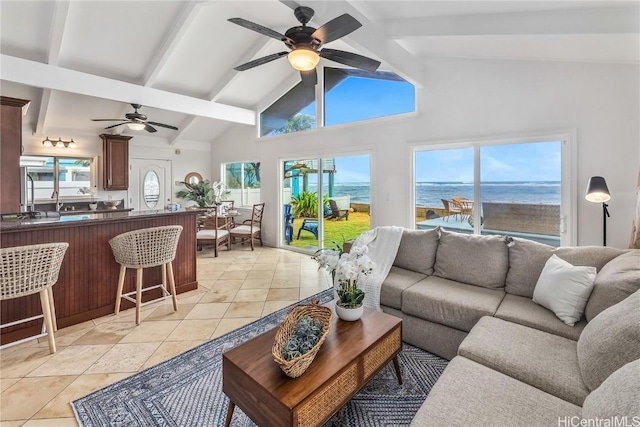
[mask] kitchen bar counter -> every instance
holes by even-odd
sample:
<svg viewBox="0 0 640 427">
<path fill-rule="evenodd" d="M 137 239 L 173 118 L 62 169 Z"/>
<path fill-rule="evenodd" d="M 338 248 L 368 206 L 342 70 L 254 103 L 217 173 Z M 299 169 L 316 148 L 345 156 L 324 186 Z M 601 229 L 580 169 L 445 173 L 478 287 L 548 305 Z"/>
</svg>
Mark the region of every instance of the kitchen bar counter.
<svg viewBox="0 0 640 427">
<path fill-rule="evenodd" d="M 113 313 L 119 269 L 108 241 L 121 233 L 138 229 L 168 225 L 182 225 L 183 229 L 173 264 L 177 293 L 183 293 L 197 288 L 196 271 L 196 211 L 122 211 L 118 210 L 107 213 L 80 214 L 20 221 L 0 221 L 0 248 L 54 242 L 68 242 L 69 246 L 61 268 L 58 281 L 53 288 L 58 327 L 62 328 Z M 1 324 L 41 314 L 38 294 L 0 302 Z M 10 342 L 35 333 L 41 327 L 41 320 L 2 329 L 2 343 Z M 144 286 L 155 285 L 161 282 L 161 268 L 144 269 Z M 128 268 L 123 292 L 135 291 L 135 272 Z M 156 297 L 155 291 L 145 292 L 145 300 Z M 130 308 L 135 305 L 123 299 L 122 309 Z"/>
</svg>

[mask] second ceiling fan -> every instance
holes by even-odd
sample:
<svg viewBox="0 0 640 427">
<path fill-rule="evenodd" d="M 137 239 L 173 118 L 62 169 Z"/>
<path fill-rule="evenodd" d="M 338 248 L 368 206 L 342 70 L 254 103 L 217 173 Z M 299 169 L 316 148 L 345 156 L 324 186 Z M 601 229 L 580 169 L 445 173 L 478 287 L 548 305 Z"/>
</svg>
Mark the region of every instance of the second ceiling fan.
<svg viewBox="0 0 640 427">
<path fill-rule="evenodd" d="M 321 57 L 349 66 L 369 71 L 376 71 L 380 64 L 377 60 L 353 53 L 339 50 L 323 48 L 323 45 L 347 35 L 363 25 L 349 14 L 344 14 L 328 22 L 317 29 L 306 25 L 311 19 L 315 13 L 313 8 L 301 6 L 294 9 L 294 15 L 302 25 L 290 28 L 284 35 L 273 30 L 242 18 L 232 18 L 228 21 L 265 35 L 283 41 L 290 51 L 283 51 L 250 61 L 234 68 L 238 71 L 243 71 L 272 61 L 282 57 L 287 56 L 293 68 L 300 71 L 303 86 L 313 86 L 317 84 L 317 75 L 315 67 Z"/>
</svg>

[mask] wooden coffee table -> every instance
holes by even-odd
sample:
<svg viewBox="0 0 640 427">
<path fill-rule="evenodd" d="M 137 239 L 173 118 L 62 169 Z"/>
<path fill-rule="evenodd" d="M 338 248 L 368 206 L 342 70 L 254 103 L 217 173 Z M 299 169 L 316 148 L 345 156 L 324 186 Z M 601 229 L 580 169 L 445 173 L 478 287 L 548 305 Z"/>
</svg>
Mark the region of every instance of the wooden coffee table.
<svg viewBox="0 0 640 427">
<path fill-rule="evenodd" d="M 397 356 L 402 347 L 402 322 L 399 318 L 377 311 L 366 309 L 360 321 L 346 322 L 338 319 L 335 314 L 327 337 L 312 363 L 301 377 L 294 379 L 287 377 L 273 360 L 270 352 L 278 328 L 267 332 L 223 354 L 223 390 L 230 400 L 225 425 L 229 426 L 235 406 L 239 407 L 259 426 L 296 426 L 305 427 L 323 425 L 392 359 L 398 380 L 402 384 Z M 333 308 L 334 301 L 326 305 Z"/>
</svg>

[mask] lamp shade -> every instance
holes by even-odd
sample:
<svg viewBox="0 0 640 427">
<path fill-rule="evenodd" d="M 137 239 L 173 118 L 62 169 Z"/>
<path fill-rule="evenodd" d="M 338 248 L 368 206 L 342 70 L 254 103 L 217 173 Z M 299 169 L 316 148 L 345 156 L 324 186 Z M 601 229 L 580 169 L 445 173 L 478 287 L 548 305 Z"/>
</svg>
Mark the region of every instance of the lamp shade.
<svg viewBox="0 0 640 427">
<path fill-rule="evenodd" d="M 307 71 L 311 70 L 315 68 L 319 61 L 319 57 L 318 53 L 311 49 L 299 47 L 289 53 L 287 57 L 293 68 L 300 71 Z"/>
<path fill-rule="evenodd" d="M 126 125 L 132 130 L 142 130 L 145 128 L 145 124 L 143 123 L 135 123 L 131 122 Z"/>
<path fill-rule="evenodd" d="M 611 197 L 605 180 L 603 177 L 598 176 L 594 176 L 589 179 L 585 196 L 586 200 L 596 203 L 603 203 L 609 201 Z"/>
</svg>

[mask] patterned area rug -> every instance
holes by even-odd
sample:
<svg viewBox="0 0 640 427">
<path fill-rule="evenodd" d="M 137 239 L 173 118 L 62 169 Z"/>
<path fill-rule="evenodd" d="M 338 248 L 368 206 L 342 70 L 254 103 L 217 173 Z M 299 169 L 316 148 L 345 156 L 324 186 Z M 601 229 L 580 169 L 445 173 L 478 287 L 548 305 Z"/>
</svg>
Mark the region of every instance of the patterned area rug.
<svg viewBox="0 0 640 427">
<path fill-rule="evenodd" d="M 229 401 L 222 391 L 222 353 L 266 331 L 278 326 L 289 308 L 285 308 L 134 375 L 72 402 L 79 424 L 84 427 L 105 426 L 223 426 Z M 392 364 L 388 365 L 341 410 L 328 422 L 325 426 L 408 426 L 433 385 L 447 365 L 446 360 L 411 346 L 405 344 L 399 358 L 404 385 L 398 384 Z M 231 426 L 247 427 L 256 425 L 236 406 Z M 332 299 L 332 290 L 315 295 L 324 303 Z"/>
</svg>

